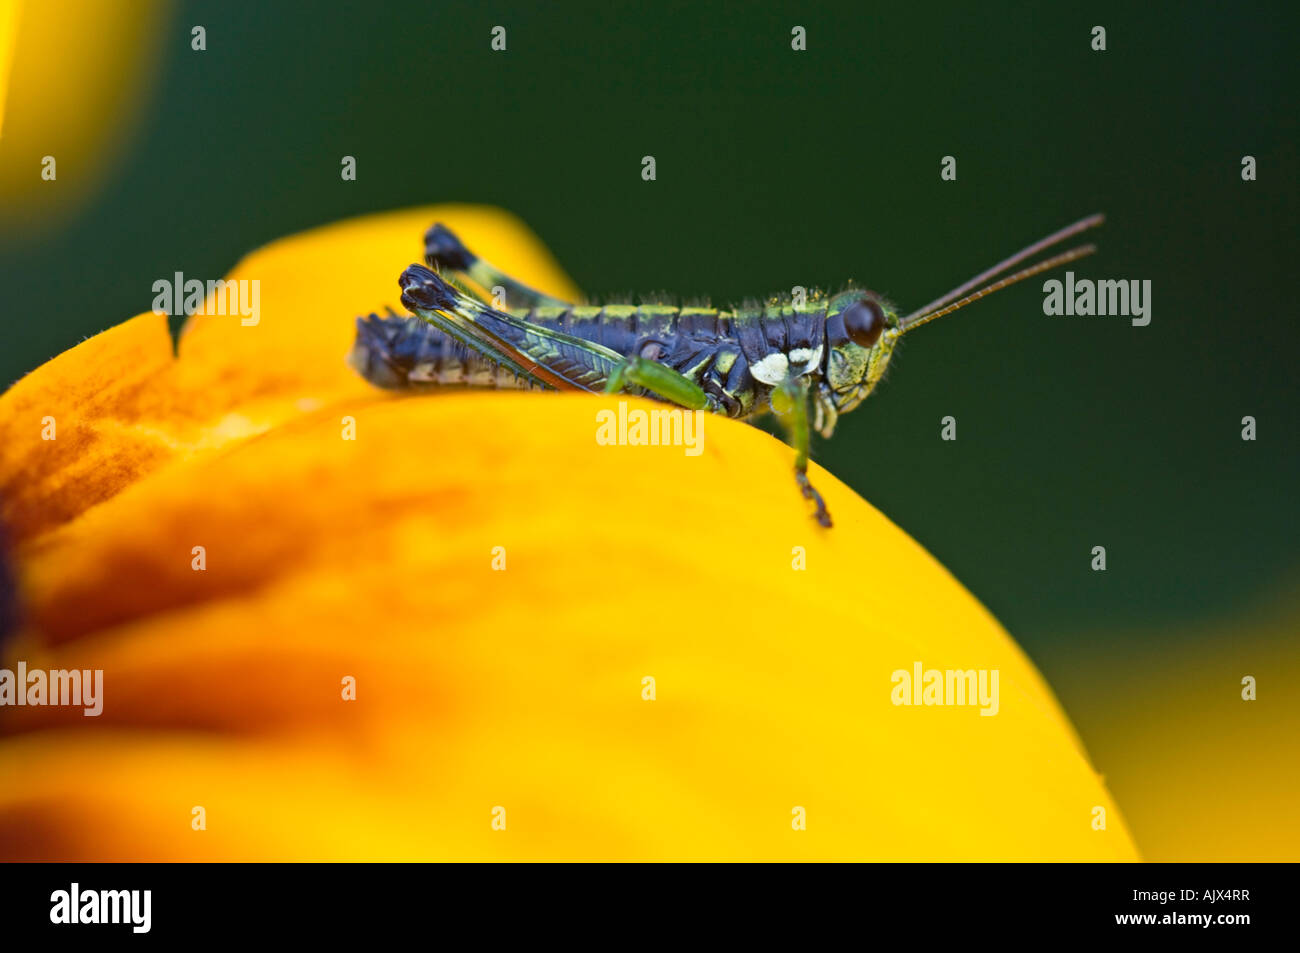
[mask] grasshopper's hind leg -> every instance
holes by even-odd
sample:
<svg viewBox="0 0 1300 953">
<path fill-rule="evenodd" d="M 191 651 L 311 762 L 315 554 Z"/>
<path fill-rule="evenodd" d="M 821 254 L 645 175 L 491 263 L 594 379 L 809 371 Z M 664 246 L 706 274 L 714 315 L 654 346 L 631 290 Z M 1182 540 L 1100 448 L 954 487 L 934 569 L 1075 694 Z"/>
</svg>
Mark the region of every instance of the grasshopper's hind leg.
<svg viewBox="0 0 1300 953">
<path fill-rule="evenodd" d="M 794 468 L 796 481 L 804 497 L 814 502 L 816 508 L 815 517 L 820 525 L 827 528 L 832 526 L 831 519 L 820 493 L 813 487 L 807 475 L 810 444 L 810 425 L 808 411 L 808 386 L 795 378 L 787 377 L 771 394 L 773 410 L 785 421 L 796 455 Z"/>
<path fill-rule="evenodd" d="M 540 307 L 572 307 L 570 303 L 537 291 L 499 270 L 470 251 L 451 230 L 441 223 L 436 223 L 425 233 L 425 257 L 429 266 L 436 269 L 461 273 L 491 294 L 496 287 L 504 290 L 506 308 L 529 310 Z"/>
</svg>

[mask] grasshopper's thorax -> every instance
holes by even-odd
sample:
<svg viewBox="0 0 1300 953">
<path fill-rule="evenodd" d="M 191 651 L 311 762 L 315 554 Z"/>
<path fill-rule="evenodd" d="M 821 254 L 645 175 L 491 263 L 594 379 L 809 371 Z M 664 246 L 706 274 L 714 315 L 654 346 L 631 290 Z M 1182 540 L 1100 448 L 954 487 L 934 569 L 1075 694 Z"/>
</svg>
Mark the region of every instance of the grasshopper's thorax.
<svg viewBox="0 0 1300 953">
<path fill-rule="evenodd" d="M 854 290 L 836 295 L 829 303 L 826 316 L 826 353 L 824 374 L 816 395 L 814 427 L 824 436 L 829 437 L 840 414 L 853 410 L 868 396 L 883 376 L 901 332 L 898 316 L 891 305 L 871 291 Z"/>
</svg>

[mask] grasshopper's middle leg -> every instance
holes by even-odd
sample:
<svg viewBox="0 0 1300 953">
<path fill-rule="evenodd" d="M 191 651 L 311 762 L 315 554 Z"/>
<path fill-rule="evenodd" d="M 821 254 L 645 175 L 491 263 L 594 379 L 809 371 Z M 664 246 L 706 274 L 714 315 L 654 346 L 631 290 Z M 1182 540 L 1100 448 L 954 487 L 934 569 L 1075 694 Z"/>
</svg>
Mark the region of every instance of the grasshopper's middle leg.
<svg viewBox="0 0 1300 953">
<path fill-rule="evenodd" d="M 639 386 L 671 402 L 688 409 L 707 409 L 715 412 L 719 409 L 700 386 L 671 368 L 639 357 L 633 357 L 619 365 L 609 378 L 605 388 L 606 393 L 620 392 L 630 385 Z M 820 525 L 827 528 L 833 525 L 821 494 L 812 486 L 807 475 L 810 444 L 810 425 L 808 411 L 808 391 L 806 385 L 796 379 L 788 378 L 772 392 L 773 409 L 786 420 L 796 454 L 795 477 L 803 496 L 816 504 L 815 517 Z"/>
<path fill-rule="evenodd" d="M 537 291 L 491 265 L 470 251 L 451 230 L 441 223 L 436 223 L 425 233 L 425 258 L 430 267 L 460 272 L 489 292 L 498 287 L 504 290 L 507 308 L 530 310 L 540 307 L 573 307 L 569 303 Z"/>
<path fill-rule="evenodd" d="M 715 410 L 706 392 L 699 385 L 670 367 L 639 357 L 632 357 L 619 364 L 606 382 L 605 393 L 617 393 L 626 389 L 629 385 L 638 386 L 655 394 L 672 403 L 690 410 Z"/>
<path fill-rule="evenodd" d="M 785 420 L 796 455 L 794 468 L 796 481 L 804 497 L 813 501 L 816 507 L 815 517 L 820 525 L 827 528 L 832 526 L 831 519 L 820 493 L 812 486 L 807 475 L 810 444 L 810 427 L 808 411 L 808 386 L 795 378 L 787 377 L 771 394 L 773 410 Z"/>
</svg>

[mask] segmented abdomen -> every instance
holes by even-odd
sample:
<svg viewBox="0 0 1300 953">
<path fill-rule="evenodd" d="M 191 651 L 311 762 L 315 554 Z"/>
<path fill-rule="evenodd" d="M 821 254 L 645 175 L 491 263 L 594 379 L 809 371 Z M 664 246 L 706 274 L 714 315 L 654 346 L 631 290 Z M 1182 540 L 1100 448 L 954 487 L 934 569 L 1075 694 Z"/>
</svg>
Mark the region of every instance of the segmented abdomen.
<svg viewBox="0 0 1300 953">
<path fill-rule="evenodd" d="M 357 320 L 357 335 L 349 363 L 373 384 L 390 389 L 452 385 L 491 387 L 537 387 L 505 370 L 418 317 L 372 315 Z M 531 322 L 602 345 L 625 357 L 639 354 L 658 361 L 669 353 L 683 330 L 709 347 L 726 333 L 727 318 L 712 309 L 683 309 L 660 306 L 615 306 L 606 307 L 540 308 L 512 313 Z"/>
<path fill-rule="evenodd" d="M 520 377 L 478 354 L 418 317 L 372 315 L 357 319 L 357 335 L 348 363 L 372 384 L 387 389 L 428 388 L 454 385 L 490 388 L 543 389 L 540 385 Z"/>
</svg>

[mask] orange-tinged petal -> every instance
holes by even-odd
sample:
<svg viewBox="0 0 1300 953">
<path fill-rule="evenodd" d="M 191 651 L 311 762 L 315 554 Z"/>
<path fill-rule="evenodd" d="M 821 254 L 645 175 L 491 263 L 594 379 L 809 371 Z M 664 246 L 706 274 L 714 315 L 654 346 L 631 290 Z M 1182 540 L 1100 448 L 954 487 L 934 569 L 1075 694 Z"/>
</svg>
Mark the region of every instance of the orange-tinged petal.
<svg viewBox="0 0 1300 953">
<path fill-rule="evenodd" d="M 497 209 L 444 205 L 372 216 L 336 224 L 266 246 L 237 263 L 228 280 L 259 280 L 261 313 L 257 325 L 244 326 L 239 315 L 192 315 L 174 360 L 165 317 L 147 313 L 82 343 L 24 377 L 0 399 L 0 519 L 18 539 L 26 539 L 58 525 L 169 462 L 214 451 L 344 399 L 376 394 L 345 363 L 357 316 L 398 302 L 397 276 L 408 263 L 421 260 L 423 231 L 436 219 L 454 226 L 487 260 L 508 261 L 519 277 L 555 294 L 573 298 L 577 292 L 540 243 L 515 217 Z"/>
<path fill-rule="evenodd" d="M 177 456 L 181 451 L 174 436 L 185 421 L 167 384 L 173 361 L 165 317 L 150 314 L 137 317 L 84 342 L 27 375 L 0 397 L 0 523 L 18 540 L 26 539 L 70 519 Z"/>
</svg>

